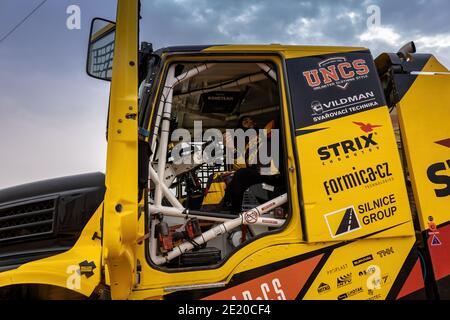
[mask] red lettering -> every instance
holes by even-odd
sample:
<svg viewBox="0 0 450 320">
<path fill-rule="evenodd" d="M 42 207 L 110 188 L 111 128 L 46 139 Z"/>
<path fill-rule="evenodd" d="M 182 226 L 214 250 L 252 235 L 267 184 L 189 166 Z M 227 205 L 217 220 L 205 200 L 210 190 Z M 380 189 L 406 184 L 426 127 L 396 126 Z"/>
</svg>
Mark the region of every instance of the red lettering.
<svg viewBox="0 0 450 320">
<path fill-rule="evenodd" d="M 317 70 L 313 70 L 309 71 L 303 72 L 303 74 L 307 81 L 309 86 L 311 87 L 315 87 L 320 85 L 321 83 L 321 81 L 319 77 L 318 72 Z M 312 74 L 313 78 L 311 76 Z"/>
<path fill-rule="evenodd" d="M 352 64 L 354 65 L 352 66 L 356 69 L 356 73 L 359 75 L 365 75 L 369 73 L 369 69 L 366 64 L 366 61 L 362 59 L 356 59 L 358 60 L 354 60 Z"/>
<path fill-rule="evenodd" d="M 332 82 L 332 80 L 337 81 L 339 81 L 339 77 L 336 70 L 336 66 L 332 65 L 325 68 L 321 68 L 319 69 L 323 77 L 325 85 L 326 84 L 328 84 Z"/>
<path fill-rule="evenodd" d="M 331 65 L 317 69 L 312 70 L 303 72 L 303 76 L 304 76 L 307 82 L 310 87 L 316 87 L 322 84 L 322 80 L 324 84 L 329 84 L 344 79 L 349 79 L 355 77 L 356 74 L 361 76 L 369 73 L 369 68 L 366 63 L 365 59 L 356 59 L 352 63 L 346 62 L 342 62 L 336 65 Z"/>
<path fill-rule="evenodd" d="M 339 72 L 343 79 L 347 79 L 352 78 L 355 76 L 355 72 L 353 71 L 348 72 L 344 69 L 347 68 L 351 68 L 352 66 L 351 64 L 347 62 L 343 62 L 338 65 L 338 68 Z"/>
</svg>

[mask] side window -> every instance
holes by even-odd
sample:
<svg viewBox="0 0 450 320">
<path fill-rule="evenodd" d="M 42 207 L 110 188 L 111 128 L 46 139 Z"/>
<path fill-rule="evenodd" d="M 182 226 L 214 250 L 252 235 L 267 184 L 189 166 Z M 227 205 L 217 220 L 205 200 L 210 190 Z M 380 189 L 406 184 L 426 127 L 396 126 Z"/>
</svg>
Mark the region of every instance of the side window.
<svg viewBox="0 0 450 320">
<path fill-rule="evenodd" d="M 277 75 L 271 62 L 229 62 L 212 63 L 175 63 L 169 66 L 152 129 L 151 146 L 153 156 L 150 166 L 149 198 L 150 232 L 149 255 L 153 263 L 163 268 L 176 269 L 191 267 L 215 267 L 238 249 L 263 234 L 282 228 L 288 217 L 287 202 L 287 190 L 280 125 L 280 97 Z"/>
</svg>

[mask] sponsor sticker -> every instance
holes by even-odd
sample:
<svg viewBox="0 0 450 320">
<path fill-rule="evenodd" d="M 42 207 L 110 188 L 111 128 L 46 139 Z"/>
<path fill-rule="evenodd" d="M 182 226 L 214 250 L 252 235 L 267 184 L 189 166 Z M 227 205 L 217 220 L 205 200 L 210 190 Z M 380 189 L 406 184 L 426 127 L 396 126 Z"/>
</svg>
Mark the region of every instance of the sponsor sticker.
<svg viewBox="0 0 450 320">
<path fill-rule="evenodd" d="M 427 176 L 430 182 L 432 182 L 436 187 L 444 185 L 444 188 L 435 188 L 434 193 L 437 198 L 441 198 L 450 196 L 450 176 L 446 174 L 450 168 L 450 159 L 440 162 L 435 163 L 430 165 L 427 170 Z"/>
<path fill-rule="evenodd" d="M 311 102 L 311 114 L 313 122 L 321 122 L 326 120 L 330 120 L 334 118 L 340 117 L 366 109 L 375 107 L 380 105 L 375 100 L 375 95 L 373 91 L 361 93 L 350 96 L 340 98 L 329 101 L 322 102 L 317 100 Z"/>
<path fill-rule="evenodd" d="M 339 55 L 334 54 L 288 59 L 287 64 L 288 75 L 292 100 L 294 107 L 294 120 L 296 128 L 301 128 L 350 115 L 386 105 L 372 57 L 369 52 L 355 52 L 351 53 L 343 53 Z"/>
<path fill-rule="evenodd" d="M 79 262 L 80 273 L 81 275 L 85 275 L 88 279 L 89 278 L 94 275 L 94 271 L 96 268 L 96 266 L 94 262 L 93 261 L 89 262 L 86 260 L 80 263 Z"/>
<path fill-rule="evenodd" d="M 439 239 L 436 234 L 434 234 L 432 239 L 431 242 L 431 246 L 440 246 L 442 243 Z"/>
<path fill-rule="evenodd" d="M 387 256 L 395 253 L 393 247 L 391 247 L 378 251 L 377 252 L 378 256 L 381 258 L 383 258 Z"/>
<path fill-rule="evenodd" d="M 435 163 L 431 164 L 428 168 L 426 173 L 429 180 L 432 183 L 437 187 L 440 187 L 434 189 L 434 193 L 437 198 L 447 197 L 450 196 L 450 175 L 447 173 L 450 168 L 450 159 L 445 159 L 447 160 L 442 159 L 442 161 Z M 438 141 L 435 141 L 435 143 L 445 147 L 450 148 L 450 138 L 449 138 Z"/>
<path fill-rule="evenodd" d="M 358 273 L 360 277 L 367 276 L 372 274 L 376 272 L 376 267 L 372 265 L 368 267 L 367 270 L 362 270 Z"/>
<path fill-rule="evenodd" d="M 345 56 L 340 56 L 338 57 L 331 57 L 319 62 L 317 68 L 303 72 L 303 75 L 309 87 L 313 88 L 315 90 L 319 90 L 335 86 L 341 89 L 346 89 L 350 83 L 362 79 L 366 79 L 369 72 L 369 69 L 365 60 L 363 59 L 357 59 L 350 61 Z"/>
<path fill-rule="evenodd" d="M 428 233 L 429 236 L 434 235 L 436 235 L 440 233 L 437 229 L 437 226 L 435 222 L 434 223 L 434 218 L 431 216 L 429 216 L 428 219 L 428 226 L 430 231 Z"/>
<path fill-rule="evenodd" d="M 344 158 L 350 158 L 351 155 L 356 155 L 357 157 L 358 151 L 362 153 L 365 151 L 371 152 L 375 149 L 380 149 L 376 137 L 376 132 L 371 132 L 371 133 L 359 135 L 351 138 L 339 141 L 323 146 L 319 147 L 317 150 L 317 154 L 320 160 L 324 161 L 323 164 L 326 164 L 325 160 L 330 162 L 328 163 L 333 163 L 333 160 L 341 161 Z"/>
<path fill-rule="evenodd" d="M 380 277 L 374 277 L 368 282 L 370 283 L 372 288 L 380 288 L 384 285 L 388 284 L 390 281 L 390 279 L 388 275 L 385 274 Z M 369 289 L 369 294 L 373 294 L 373 289 Z"/>
<path fill-rule="evenodd" d="M 342 264 L 344 265 L 337 266 L 332 268 L 328 270 L 327 269 L 327 274 L 330 275 L 337 272 L 344 270 L 348 268 L 348 265 L 346 264 Z"/>
<path fill-rule="evenodd" d="M 387 219 L 394 217 L 398 210 L 397 207 L 397 202 L 396 198 L 394 194 L 390 194 L 378 198 L 368 202 L 366 202 L 357 206 L 358 210 L 358 214 L 362 215 L 362 221 L 364 225 L 368 225 L 374 223 Z"/>
<path fill-rule="evenodd" d="M 357 288 L 353 289 L 338 296 L 337 299 L 340 300 L 346 299 L 348 298 L 356 295 L 363 292 L 362 286 Z"/>
<path fill-rule="evenodd" d="M 378 295 L 374 295 L 366 299 L 367 300 L 380 300 L 381 298 L 381 294 L 376 294 Z"/>
<path fill-rule="evenodd" d="M 253 224 L 257 222 L 258 216 L 257 212 L 255 211 L 251 211 L 244 215 L 245 221 L 249 224 Z"/>
<path fill-rule="evenodd" d="M 352 273 L 350 273 L 337 277 L 337 288 L 339 288 L 348 285 L 352 283 Z"/>
<path fill-rule="evenodd" d="M 359 169 L 352 167 L 353 171 L 337 177 L 334 177 L 323 182 L 323 187 L 325 192 L 329 198 L 329 200 L 332 200 L 332 196 L 342 193 L 352 189 L 364 186 L 366 190 L 394 180 L 393 175 L 389 168 L 389 164 L 385 162 L 363 169 Z M 369 211 L 372 204 L 368 203 L 360 210 Z M 372 205 L 373 210 L 377 208 L 377 205 Z M 381 201 L 386 201 L 385 198 L 390 199 L 387 197 L 383 197 Z M 381 200 L 377 199 L 373 203 L 380 201 Z"/>
<path fill-rule="evenodd" d="M 317 290 L 317 291 L 319 294 L 323 294 L 331 290 L 330 285 L 327 284 L 323 282 L 321 283 L 320 284 Z"/>
<path fill-rule="evenodd" d="M 364 256 L 360 258 L 353 260 L 353 266 L 357 266 L 367 262 L 373 260 L 373 256 L 370 254 L 365 256 Z"/>
</svg>

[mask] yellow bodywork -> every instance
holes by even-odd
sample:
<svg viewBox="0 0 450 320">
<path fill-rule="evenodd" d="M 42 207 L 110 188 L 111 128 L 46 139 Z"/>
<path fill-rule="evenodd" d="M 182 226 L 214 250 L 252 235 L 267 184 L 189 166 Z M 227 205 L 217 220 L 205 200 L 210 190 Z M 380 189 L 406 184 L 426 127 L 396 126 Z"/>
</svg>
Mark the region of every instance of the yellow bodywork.
<svg viewBox="0 0 450 320">
<path fill-rule="evenodd" d="M 194 271 L 166 272 L 153 267 L 147 263 L 146 250 L 144 244 L 138 246 L 137 257 L 142 264 L 141 281 L 130 296 L 129 299 L 160 299 L 179 286 L 210 284 L 222 282 L 228 283 L 235 274 L 247 271 L 273 263 L 334 246 L 338 243 L 332 239 L 320 238 L 306 243 L 300 218 L 299 196 L 297 192 L 297 170 L 292 143 L 287 143 L 287 162 L 290 191 L 291 218 L 287 226 L 279 233 L 267 235 L 252 242 L 241 248 L 231 256 L 218 268 Z M 398 201 L 403 208 L 399 216 L 393 222 L 367 230 L 353 238 L 363 235 L 369 235 L 368 239 L 349 243 L 340 249 L 333 252 L 329 264 L 348 264 L 346 271 L 357 273 L 361 270 L 351 265 L 352 259 L 356 259 L 365 252 L 389 248 L 395 243 L 398 263 L 394 264 L 390 261 L 374 259 L 380 270 L 394 278 L 402 265 L 401 261 L 408 255 L 415 241 L 411 218 L 402 176 L 402 171 L 387 108 L 378 108 L 369 114 L 369 121 L 380 122 L 385 125 L 383 139 L 387 141 L 383 151 L 370 158 L 369 163 L 386 157 L 394 163 L 395 171 L 398 176 L 395 188 L 400 188 Z M 277 68 L 280 79 L 283 116 L 287 119 L 291 116 L 288 107 L 282 62 L 281 57 L 301 57 L 339 51 L 358 51 L 362 48 L 345 48 L 295 47 L 271 45 L 272 46 L 226 46 L 210 47 L 202 52 L 208 53 L 215 52 L 214 61 L 227 60 L 271 61 Z M 321 296 L 311 287 L 304 299 L 336 299 L 337 296 Z M 330 135 L 335 139 L 340 135 L 346 135 L 355 128 L 342 124 L 343 130 L 334 132 Z M 384 299 L 392 284 L 391 282 L 385 284 L 376 295 L 377 299 Z M 287 141 L 293 141 L 290 124 L 287 120 L 283 129 Z M 196 61 L 205 58 L 183 54 L 182 61 Z M 322 269 L 316 281 L 322 280 L 327 281 L 327 269 Z M 140 219 L 140 233 L 145 233 L 144 224 L 144 216 Z M 165 64 L 166 68 L 177 56 L 168 56 Z M 354 296 L 358 299 L 371 298 L 369 294 Z M 384 229 L 389 229 L 372 236 L 368 234 Z M 244 56 L 235 55 L 235 51 L 248 53 Z M 361 285 L 367 281 L 367 277 L 360 277 Z M 232 51 L 233 55 L 221 56 L 220 52 L 225 54 Z M 232 299 L 231 295 L 219 298 Z M 324 222 L 316 221 L 317 225 Z M 252 53 L 259 54 L 252 57 Z"/>
<path fill-rule="evenodd" d="M 147 262 L 145 248 L 144 244 L 139 245 L 137 249 L 137 258 L 142 262 L 141 282 L 130 295 L 130 299 L 156 299 L 167 293 L 164 288 L 186 285 L 212 283 L 224 281 L 229 281 L 233 275 L 236 268 L 245 261 L 245 263 L 249 268 L 253 267 L 252 259 L 247 259 L 254 253 L 265 248 L 279 244 L 297 243 L 301 241 L 302 233 L 300 219 L 298 203 L 298 197 L 295 191 L 291 196 L 291 202 L 293 210 L 289 224 L 281 233 L 274 234 L 263 237 L 247 245 L 227 259 L 223 265 L 216 269 L 186 272 L 173 272 L 169 273 L 152 268 Z M 281 59 L 271 55 L 265 56 L 237 56 L 214 56 L 215 60 L 224 60 L 229 61 L 234 59 L 239 61 L 246 60 L 253 61 L 257 60 L 266 61 L 270 60 L 276 65 L 279 70 L 282 70 Z M 294 170 L 289 170 L 289 182 L 292 190 L 295 190 L 297 181 L 292 146 L 288 144 L 288 166 Z M 282 252 L 288 255 L 295 255 L 300 254 L 296 249 L 292 248 Z M 283 106 L 287 106 L 285 89 L 283 84 L 281 94 Z M 287 124 L 284 129 L 287 139 L 291 139 L 289 125 Z M 205 59 L 199 56 L 190 58 L 183 56 L 184 62 L 188 59 L 193 61 Z M 140 218 L 140 232 L 144 234 L 144 217 Z M 288 118 L 288 111 L 286 107 L 283 107 L 284 116 Z M 321 247 L 321 245 L 307 246 L 314 249 Z M 280 82 L 283 83 L 283 74 L 280 72 Z M 172 61 L 167 59 L 166 66 Z M 312 249 L 303 248 L 307 251 Z"/>
<path fill-rule="evenodd" d="M 114 299 L 123 299 L 127 298 L 134 284 L 135 278 L 136 261 L 135 256 L 137 233 L 137 220 L 138 204 L 137 200 L 138 188 L 138 143 L 137 139 L 138 127 L 137 123 L 138 103 L 138 48 L 137 44 L 138 34 L 138 0 L 120 0 L 118 4 L 115 46 L 110 100 L 106 173 L 106 191 L 104 203 L 104 229 L 103 242 L 104 248 L 103 255 L 104 263 L 107 268 L 111 285 L 111 294 Z"/>
<path fill-rule="evenodd" d="M 440 170 L 440 174 L 450 176 L 450 166 L 445 165 L 450 158 L 450 148 L 436 142 L 450 139 L 450 126 L 448 122 L 450 118 L 450 109 L 447 104 L 450 99 L 450 74 L 427 74 L 419 76 L 398 105 L 399 120 L 408 166 L 416 201 L 421 230 L 429 229 L 429 217 L 432 216 L 435 224 L 439 225 L 450 220 L 448 214 L 450 206 L 450 196 L 436 196 L 435 189 L 442 189 L 446 184 L 434 184 L 426 174 L 432 164 L 442 164 L 444 170 Z M 449 72 L 433 56 L 421 71 L 425 72 Z M 417 121 L 417 119 L 426 119 L 426 121 Z"/>
<path fill-rule="evenodd" d="M 50 285 L 75 291 L 85 296 L 89 297 L 100 283 L 102 276 L 101 262 L 102 246 L 100 238 L 93 238 L 93 234 L 101 235 L 101 221 L 103 212 L 103 205 L 100 205 L 82 232 L 80 237 L 73 247 L 69 251 L 44 259 L 38 260 L 28 263 L 22 265 L 16 269 L 0 273 L 0 287 L 21 284 L 35 284 Z M 89 278 L 83 275 L 79 279 L 75 278 L 79 268 L 79 264 L 84 261 L 94 262 L 96 267 L 93 269 L 94 275 Z"/>
<path fill-rule="evenodd" d="M 309 240 L 304 236 L 300 216 L 300 199 L 297 190 L 297 167 L 292 143 L 286 143 L 288 176 L 290 192 L 290 219 L 288 225 L 280 232 L 264 236 L 239 249 L 217 268 L 196 271 L 166 272 L 148 263 L 145 242 L 137 244 L 136 239 L 146 234 L 145 216 L 141 215 L 138 221 L 137 184 L 137 125 L 135 121 L 125 120 L 125 115 L 137 111 L 137 67 L 130 65 L 130 61 L 136 61 L 135 37 L 125 36 L 138 31 L 129 23 L 125 28 L 123 22 L 132 18 L 123 13 L 134 10 L 135 1 L 119 1 L 119 16 L 117 28 L 116 47 L 110 109 L 106 182 L 107 189 L 104 203 L 103 252 L 100 256 L 100 241 L 97 240 L 97 257 L 103 256 L 102 265 L 106 284 L 111 286 L 112 299 L 160 299 L 169 293 L 167 287 L 185 286 L 223 282 L 227 284 L 235 274 L 338 245 L 337 241 L 330 239 L 315 240 L 313 232 Z M 375 260 L 379 268 L 395 279 L 403 258 L 407 256 L 415 241 L 410 218 L 406 213 L 396 222 L 397 226 L 385 231 L 380 234 L 346 244 L 333 251 L 327 263 L 304 298 L 309 299 L 335 299 L 335 295 L 320 295 L 314 288 L 318 282 L 329 282 L 331 276 L 327 271 L 328 264 L 347 265 L 346 271 L 360 272 L 350 262 L 367 251 L 396 245 L 398 263 L 394 264 Z M 271 46 L 221 46 L 208 48 L 205 53 L 214 52 L 216 61 L 251 60 L 271 61 L 278 70 L 282 101 L 281 109 L 286 120 L 291 117 L 287 102 L 282 59 L 286 57 L 301 57 L 339 51 L 345 52 L 358 50 L 362 48 L 307 47 Z M 12 284 L 11 280 L 21 277 L 21 270 L 35 270 L 32 276 L 41 279 L 39 283 L 50 283 L 64 286 L 67 277 L 64 269 L 54 264 L 62 256 L 83 253 L 82 258 L 86 260 L 86 249 L 83 243 L 92 237 L 89 223 L 79 241 L 69 253 L 26 264 L 18 269 L 0 275 L 5 283 Z M 386 134 L 388 157 L 392 157 L 394 163 L 398 161 L 392 132 Z M 88 281 L 90 285 L 82 286 L 81 293 L 88 296 L 100 281 L 99 267 L 94 278 Z M 42 274 L 42 264 L 55 268 L 55 280 L 47 282 Z M 373 111 L 372 118 L 387 125 L 388 112 L 382 109 Z M 296 141 L 291 132 L 290 122 L 286 121 L 284 129 L 285 141 Z M 183 61 L 197 61 L 205 58 L 197 55 L 189 56 L 183 54 Z M 245 56 L 237 54 L 220 56 L 220 52 L 227 53 L 231 51 L 248 52 Z M 141 267 L 139 282 L 136 282 L 136 263 L 139 259 Z M 384 298 L 392 283 L 384 285 L 379 295 Z M 165 69 L 176 57 L 168 56 L 165 62 Z M 99 210 L 90 221 L 95 221 L 102 215 Z M 30 283 L 31 276 L 21 278 L 22 283 Z M 403 206 L 408 208 L 405 198 L 399 198 Z M 400 164 L 396 163 L 395 171 L 401 172 Z M 366 278 L 362 277 L 358 280 L 362 285 Z M 354 296 L 359 299 L 371 296 Z M 297 139 L 297 144 L 307 143 Z M 252 56 L 252 52 L 259 55 Z"/>
<path fill-rule="evenodd" d="M 25 264 L 17 269 L 0 273 L 0 286 L 34 283 L 66 287 L 68 265 L 77 264 L 84 260 L 94 261 L 97 267 L 90 279 L 83 278 L 81 288 L 74 291 L 90 296 L 99 283 L 110 284 L 112 299 L 160 299 L 170 293 L 166 288 L 171 287 L 229 282 L 234 275 L 284 260 L 321 250 L 328 258 L 309 289 L 304 295 L 304 299 L 335 299 L 349 291 L 345 286 L 329 293 L 319 292 L 318 288 L 336 281 L 336 274 L 330 270 L 339 266 L 346 273 L 352 273 L 357 286 L 364 286 L 370 281 L 368 268 L 372 266 L 386 281 L 374 288 L 375 292 L 365 292 L 354 296 L 354 299 L 385 298 L 416 240 L 413 229 L 412 218 L 403 177 L 403 172 L 387 108 L 378 108 L 333 121 L 333 127 L 317 134 L 292 137 L 291 117 L 285 84 L 285 59 L 366 50 L 365 48 L 267 45 L 252 46 L 242 45 L 213 46 L 195 54 L 182 54 L 182 62 L 203 61 L 206 55 L 214 54 L 215 61 L 270 61 L 277 68 L 280 86 L 281 108 L 285 122 L 283 135 L 286 140 L 287 177 L 289 185 L 290 220 L 280 232 L 268 234 L 243 246 L 216 268 L 192 271 L 167 272 L 148 262 L 146 241 L 137 244 L 137 239 L 147 233 L 145 214 L 139 215 L 138 192 L 138 127 L 136 118 L 127 116 L 138 113 L 138 0 L 119 0 L 109 116 L 105 199 L 83 231 L 80 238 L 72 249 L 62 254 Z M 299 150 L 316 150 L 319 143 L 333 143 L 341 138 L 361 134 L 351 121 L 364 121 L 383 126 L 376 133 L 381 147 L 365 155 L 357 166 L 375 166 L 383 162 L 389 162 L 396 179 L 378 194 L 350 192 L 339 200 L 342 207 L 348 207 L 355 198 L 361 202 L 386 195 L 391 189 L 396 191 L 397 214 L 389 219 L 337 239 L 332 237 L 322 214 L 313 213 L 329 211 L 328 201 L 319 190 L 320 174 L 344 175 L 351 166 L 322 165 L 305 152 L 300 154 L 298 168 L 293 145 Z M 416 194 L 427 193 L 424 199 L 430 198 L 433 188 L 424 176 L 415 175 L 415 171 L 420 171 L 434 161 L 446 161 L 445 149 L 433 160 L 425 153 L 414 152 L 415 144 L 420 145 L 422 137 L 429 146 L 429 140 L 449 138 L 448 125 L 441 122 L 441 129 L 433 128 L 434 137 L 425 137 L 423 128 L 411 123 L 417 118 L 417 112 L 423 112 L 437 121 L 449 118 L 448 111 L 430 112 L 432 105 L 428 96 L 411 92 L 400 105 L 400 116 L 403 120 L 403 138 L 406 142 L 408 160 L 411 165 Z M 433 95 L 445 94 L 448 102 L 450 95 L 441 88 L 450 84 L 449 75 L 432 78 L 420 75 L 414 85 Z M 426 224 L 425 218 L 431 210 L 439 222 L 445 221 L 440 212 L 444 212 L 446 204 L 437 201 L 418 203 L 421 214 L 422 229 Z M 165 54 L 163 58 L 163 74 L 171 63 L 178 59 L 176 54 Z M 91 238 L 94 232 L 101 234 L 100 223 L 103 214 L 103 242 Z M 432 59 L 424 70 L 445 70 Z M 372 261 L 362 267 L 354 261 L 370 255 Z M 388 260 L 377 252 L 395 252 L 395 258 Z M 298 171 L 302 178 L 303 196 L 298 195 Z M 307 213 L 301 212 L 300 205 L 304 200 Z M 137 276 L 137 260 L 142 266 Z M 328 122 L 315 127 L 330 126 Z M 439 100 L 432 100 L 432 104 L 439 104 Z M 158 101 L 153 101 L 153 112 Z M 302 214 L 307 224 L 302 225 Z M 402 109 L 402 105 L 408 105 L 408 109 Z M 161 84 L 156 90 L 162 90 Z"/>
</svg>

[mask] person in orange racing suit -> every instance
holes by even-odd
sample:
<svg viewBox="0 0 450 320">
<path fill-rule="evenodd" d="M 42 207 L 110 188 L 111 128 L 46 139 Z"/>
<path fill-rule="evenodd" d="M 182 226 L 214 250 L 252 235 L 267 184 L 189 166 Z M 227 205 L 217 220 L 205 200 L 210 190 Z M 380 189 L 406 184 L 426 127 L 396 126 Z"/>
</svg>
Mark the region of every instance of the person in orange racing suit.
<svg viewBox="0 0 450 320">
<path fill-rule="evenodd" d="M 259 162 L 258 152 L 261 145 L 261 139 L 257 133 L 256 137 L 250 138 L 245 147 L 245 154 L 241 155 L 245 158 L 245 167 L 239 169 L 235 172 L 231 181 L 225 190 L 224 203 L 227 207 L 231 205 L 231 213 L 237 215 L 242 211 L 242 204 L 244 193 L 250 186 L 261 183 L 265 183 L 272 184 L 275 180 L 273 175 L 265 175 L 261 174 L 262 170 L 264 166 Z M 238 122 L 238 128 L 244 130 L 255 129 L 258 134 L 255 120 L 249 116 L 242 116 Z M 271 120 L 265 128 L 265 133 L 267 136 L 267 140 L 269 143 L 271 130 L 275 128 L 275 120 Z M 225 137 L 226 144 L 227 148 L 231 149 L 234 148 L 234 143 L 229 138 Z M 252 144 L 257 144 L 256 147 Z"/>
</svg>

